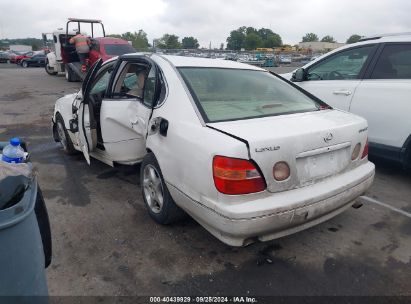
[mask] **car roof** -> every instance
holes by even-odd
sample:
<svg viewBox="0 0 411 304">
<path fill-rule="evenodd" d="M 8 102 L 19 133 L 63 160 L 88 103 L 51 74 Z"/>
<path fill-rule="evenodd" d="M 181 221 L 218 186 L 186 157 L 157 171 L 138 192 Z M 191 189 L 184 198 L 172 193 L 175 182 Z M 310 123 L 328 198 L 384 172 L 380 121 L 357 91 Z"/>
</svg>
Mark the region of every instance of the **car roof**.
<svg viewBox="0 0 411 304">
<path fill-rule="evenodd" d="M 406 32 L 402 33 L 398 33 L 382 34 L 377 34 L 369 36 L 363 37 L 360 40 L 360 42 L 367 41 L 389 42 L 394 41 L 392 42 L 402 41 L 407 42 L 411 41 L 411 32 Z"/>
<path fill-rule="evenodd" d="M 203 58 L 183 56 L 168 55 L 164 55 L 152 54 L 165 59 L 169 62 L 176 67 L 206 67 L 221 68 L 236 69 L 257 70 L 266 71 L 263 69 L 255 66 L 228 60 Z"/>
<path fill-rule="evenodd" d="M 98 41 L 102 44 L 129 44 L 128 41 L 127 41 L 123 39 L 112 37 L 96 37 L 92 39 L 94 39 Z"/>
</svg>

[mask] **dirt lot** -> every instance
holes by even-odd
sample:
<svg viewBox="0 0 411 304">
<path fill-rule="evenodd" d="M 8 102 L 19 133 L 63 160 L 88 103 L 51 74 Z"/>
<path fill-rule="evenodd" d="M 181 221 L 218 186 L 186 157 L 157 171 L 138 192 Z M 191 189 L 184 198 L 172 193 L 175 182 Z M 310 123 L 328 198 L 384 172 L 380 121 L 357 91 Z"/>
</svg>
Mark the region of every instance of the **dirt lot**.
<svg viewBox="0 0 411 304">
<path fill-rule="evenodd" d="M 64 155 L 51 136 L 50 121 L 55 100 L 65 94 L 74 92 L 80 87 L 80 83 L 68 83 L 63 76 L 48 76 L 42 68 L 22 69 L 0 64 L 0 140 L 6 140 L 12 136 L 19 136 L 28 142 L 33 161 L 37 169 L 51 219 L 54 247 L 53 261 L 47 272 L 50 295 L 212 295 L 411 295 L 411 174 L 389 163 L 377 162 L 376 181 L 366 196 L 388 205 L 366 202 L 362 208 L 350 210 L 327 222 L 303 232 L 266 243 L 259 243 L 243 248 L 231 248 L 221 243 L 191 219 L 175 225 L 166 227 L 155 224 L 145 212 L 138 182 L 138 167 L 114 169 L 96 161 L 89 167 L 81 155 L 71 157 Z"/>
</svg>

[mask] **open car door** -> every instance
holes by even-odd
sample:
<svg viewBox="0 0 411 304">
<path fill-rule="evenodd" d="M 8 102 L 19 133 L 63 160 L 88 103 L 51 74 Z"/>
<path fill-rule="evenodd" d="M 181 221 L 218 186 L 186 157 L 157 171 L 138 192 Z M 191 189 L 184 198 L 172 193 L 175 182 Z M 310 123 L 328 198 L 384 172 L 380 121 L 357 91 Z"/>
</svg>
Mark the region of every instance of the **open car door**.
<svg viewBox="0 0 411 304">
<path fill-rule="evenodd" d="M 97 142 L 97 122 L 95 116 L 94 107 L 95 109 L 95 103 L 91 94 L 90 96 L 90 89 L 95 77 L 103 62 L 100 58 L 90 69 L 83 82 L 82 87 L 82 93 L 83 97 L 78 110 L 79 118 L 79 140 L 81 149 L 85 157 L 88 164 L 90 165 L 90 152 L 96 148 Z"/>
</svg>

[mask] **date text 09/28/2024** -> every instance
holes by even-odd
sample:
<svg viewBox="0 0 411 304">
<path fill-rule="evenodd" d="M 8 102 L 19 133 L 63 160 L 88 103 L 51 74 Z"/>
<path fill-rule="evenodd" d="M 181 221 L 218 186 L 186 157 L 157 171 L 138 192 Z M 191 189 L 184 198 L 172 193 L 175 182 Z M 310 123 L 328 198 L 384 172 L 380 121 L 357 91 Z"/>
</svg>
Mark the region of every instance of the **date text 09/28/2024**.
<svg viewBox="0 0 411 304">
<path fill-rule="evenodd" d="M 178 297 L 175 296 L 171 297 L 150 297 L 150 303 L 258 303 L 257 299 L 253 297 L 247 297 L 239 296 L 229 297 L 221 296 L 217 297 L 209 296 L 204 296 L 192 297 L 184 296 Z"/>
</svg>

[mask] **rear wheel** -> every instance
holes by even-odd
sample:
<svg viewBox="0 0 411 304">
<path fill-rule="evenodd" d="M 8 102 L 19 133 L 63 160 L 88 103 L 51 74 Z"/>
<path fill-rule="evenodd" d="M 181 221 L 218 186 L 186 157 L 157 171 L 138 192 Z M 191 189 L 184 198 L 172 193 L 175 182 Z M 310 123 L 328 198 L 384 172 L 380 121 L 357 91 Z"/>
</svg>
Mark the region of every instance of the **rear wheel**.
<svg viewBox="0 0 411 304">
<path fill-rule="evenodd" d="M 75 76 L 72 71 L 68 66 L 65 66 L 65 77 L 68 82 L 74 82 L 75 80 Z"/>
<path fill-rule="evenodd" d="M 76 151 L 69 135 L 65 126 L 64 121 L 60 113 L 56 113 L 56 125 L 58 140 L 60 143 L 65 153 L 70 155 L 76 153 Z"/>
<path fill-rule="evenodd" d="M 28 63 L 26 61 L 22 61 L 21 66 L 25 68 L 29 67 L 28 66 Z"/>
<path fill-rule="evenodd" d="M 47 74 L 52 75 L 57 75 L 57 72 L 52 69 L 49 64 L 48 60 L 47 59 L 45 65 L 45 69 L 47 73 Z"/>
<path fill-rule="evenodd" d="M 185 217 L 185 212 L 176 205 L 171 196 L 166 185 L 159 165 L 153 153 L 148 153 L 143 160 L 140 171 L 140 183 L 145 204 L 150 216 L 158 223 L 163 225 L 175 222 Z"/>
</svg>

